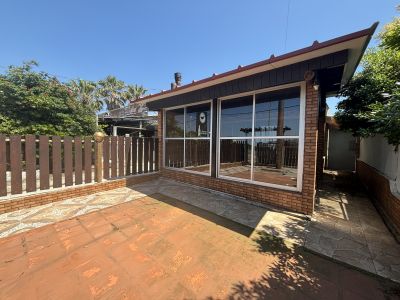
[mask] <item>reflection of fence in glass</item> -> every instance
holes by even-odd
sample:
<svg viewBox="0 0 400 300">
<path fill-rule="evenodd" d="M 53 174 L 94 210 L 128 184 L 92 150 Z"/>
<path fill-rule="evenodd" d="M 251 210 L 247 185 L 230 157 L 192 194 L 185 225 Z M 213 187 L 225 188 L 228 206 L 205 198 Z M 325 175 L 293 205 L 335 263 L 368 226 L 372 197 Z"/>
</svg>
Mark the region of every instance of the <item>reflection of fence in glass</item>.
<svg viewBox="0 0 400 300">
<path fill-rule="evenodd" d="M 5 196 L 9 194 L 20 194 L 24 192 L 33 192 L 39 189 L 44 190 L 66 186 L 79 185 L 83 183 L 92 183 L 95 178 L 95 152 L 98 148 L 91 137 L 75 137 L 41 136 L 29 135 L 23 136 L 15 135 L 8 137 L 0 134 L 0 196 Z M 158 167 L 158 139 L 148 138 L 135 139 L 135 147 L 130 138 L 124 137 L 111 137 L 115 142 L 109 142 L 110 137 L 106 137 L 103 143 L 103 172 L 105 180 L 122 176 L 156 171 Z M 113 171 L 118 166 L 119 173 L 110 174 L 110 167 Z M 110 152 L 110 148 L 105 145 L 113 147 L 111 158 L 107 156 Z"/>
<path fill-rule="evenodd" d="M 251 160 L 251 140 L 235 140 L 225 139 L 220 141 L 220 163 L 235 163 L 240 162 L 244 164 L 249 164 Z"/>
<path fill-rule="evenodd" d="M 273 140 L 266 142 L 256 142 L 255 147 L 255 153 L 254 162 L 256 166 L 265 166 L 281 168 L 282 167 L 297 168 L 298 156 L 298 141 Z M 235 140 L 226 139 L 221 140 L 220 149 L 220 163 L 234 163 L 249 164 L 251 158 L 250 154 L 251 150 L 251 140 Z M 279 153 L 280 153 L 282 160 L 281 166 L 279 164 Z M 279 143 L 282 143 L 281 147 L 279 147 Z"/>
<path fill-rule="evenodd" d="M 254 160 L 256 166 L 267 166 L 279 168 L 284 167 L 293 168 L 297 168 L 298 156 L 298 146 L 297 139 L 295 142 L 287 141 L 281 140 L 268 141 L 267 143 L 261 142 L 256 143 L 255 148 L 255 156 Z"/>
<path fill-rule="evenodd" d="M 186 144 L 185 149 L 186 153 L 185 158 L 186 159 L 185 166 L 188 167 L 195 167 L 209 164 L 210 160 L 210 141 L 208 140 L 203 140 L 199 139 L 201 140 L 186 140 Z"/>
</svg>

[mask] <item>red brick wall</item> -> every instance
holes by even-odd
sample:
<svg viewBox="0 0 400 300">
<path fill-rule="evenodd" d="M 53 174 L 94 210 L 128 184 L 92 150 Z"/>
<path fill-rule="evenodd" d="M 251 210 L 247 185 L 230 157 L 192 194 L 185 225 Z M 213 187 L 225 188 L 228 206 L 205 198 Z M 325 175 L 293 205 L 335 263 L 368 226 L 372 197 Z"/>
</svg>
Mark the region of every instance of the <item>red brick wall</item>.
<svg viewBox="0 0 400 300">
<path fill-rule="evenodd" d="M 302 192 L 294 192 L 252 184 L 217 178 L 213 178 L 207 175 L 196 174 L 168 169 L 163 168 L 162 155 L 162 146 L 160 148 L 160 165 L 161 175 L 168 178 L 224 192 L 247 198 L 249 200 L 276 206 L 287 209 L 306 214 L 310 214 L 313 212 L 315 192 L 316 176 L 316 164 L 318 123 L 318 98 L 319 92 L 314 90 L 311 84 L 307 84 L 306 93 L 305 126 L 304 151 L 304 160 L 303 183 Z M 161 146 L 162 144 L 163 132 L 162 112 L 160 110 L 159 115 L 159 125 L 158 132 Z"/>
<path fill-rule="evenodd" d="M 0 203 L 0 214 L 4 213 L 37 206 L 59 201 L 71 198 L 83 196 L 114 189 L 124 187 L 154 179 L 158 177 L 160 173 L 151 173 L 143 175 L 136 175 L 114 180 L 104 181 L 106 182 L 75 186 L 62 188 L 51 190 L 44 192 L 39 192 L 26 195 L 19 195 L 8 200 L 2 200 Z"/>
<path fill-rule="evenodd" d="M 378 209 L 381 213 L 383 217 L 388 225 L 394 231 L 395 235 L 400 236 L 400 199 L 393 195 L 390 189 L 390 184 L 388 179 L 377 170 L 362 161 L 357 160 L 356 171 L 360 179 L 373 196 L 373 199 Z"/>
</svg>

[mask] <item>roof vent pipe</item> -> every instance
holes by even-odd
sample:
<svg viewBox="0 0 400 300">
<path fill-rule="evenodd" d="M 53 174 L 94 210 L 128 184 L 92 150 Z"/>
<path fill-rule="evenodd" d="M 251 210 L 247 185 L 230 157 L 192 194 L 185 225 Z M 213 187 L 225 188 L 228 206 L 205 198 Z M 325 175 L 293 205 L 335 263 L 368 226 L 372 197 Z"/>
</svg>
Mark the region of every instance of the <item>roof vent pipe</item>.
<svg viewBox="0 0 400 300">
<path fill-rule="evenodd" d="M 177 87 L 181 86 L 181 84 L 182 76 L 180 72 L 175 72 L 177 73 L 174 73 L 175 82 L 177 86 Z"/>
<path fill-rule="evenodd" d="M 175 82 L 171 83 L 171 90 L 176 89 L 176 88 L 181 86 L 181 83 L 182 77 L 180 72 L 176 72 L 175 74 L 174 72 L 174 76 Z"/>
</svg>

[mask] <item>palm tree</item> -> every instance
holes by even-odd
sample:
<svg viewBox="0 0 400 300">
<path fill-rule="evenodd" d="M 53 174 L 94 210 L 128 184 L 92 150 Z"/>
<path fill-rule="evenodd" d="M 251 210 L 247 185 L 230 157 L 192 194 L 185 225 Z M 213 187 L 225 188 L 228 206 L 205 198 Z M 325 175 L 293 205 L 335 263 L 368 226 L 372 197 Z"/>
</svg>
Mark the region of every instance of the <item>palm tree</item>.
<svg viewBox="0 0 400 300">
<path fill-rule="evenodd" d="M 79 79 L 77 80 L 73 80 L 70 82 L 70 86 L 73 92 L 78 100 L 85 105 L 93 107 L 95 111 L 99 111 L 103 106 L 103 104 L 102 100 L 97 97 L 97 86 L 95 82 L 90 81 L 86 80 Z"/>
<path fill-rule="evenodd" d="M 129 95 L 132 101 L 135 101 L 142 97 L 147 91 L 143 86 L 135 84 L 136 85 L 128 85 L 127 88 L 127 92 Z"/>
<path fill-rule="evenodd" d="M 129 99 L 128 94 L 127 96 L 125 84 L 123 81 L 119 80 L 114 76 L 109 75 L 104 79 L 99 81 L 98 84 L 97 94 L 100 99 L 104 102 L 106 106 L 109 111 L 118 108 L 123 107 Z"/>
</svg>

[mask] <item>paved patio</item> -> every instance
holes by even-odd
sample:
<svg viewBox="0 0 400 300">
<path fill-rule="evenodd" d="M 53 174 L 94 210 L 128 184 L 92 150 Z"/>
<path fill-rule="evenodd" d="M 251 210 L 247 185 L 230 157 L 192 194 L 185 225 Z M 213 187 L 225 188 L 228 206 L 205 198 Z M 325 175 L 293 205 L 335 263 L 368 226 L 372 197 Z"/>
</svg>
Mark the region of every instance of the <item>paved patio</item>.
<svg viewBox="0 0 400 300">
<path fill-rule="evenodd" d="M 257 206 L 241 198 L 202 189 L 189 185 L 163 179 L 143 183 L 127 188 L 123 188 L 78 198 L 71 199 L 50 204 L 0 215 L 0 238 L 8 236 L 106 208 L 111 206 L 136 200 L 149 195 L 160 194 L 170 197 L 246 226 L 253 229 L 249 234 L 250 239 L 260 232 L 284 239 L 286 242 L 302 246 L 312 251 L 389 279 L 400 282 L 399 270 L 400 254 L 400 246 L 393 238 L 369 200 L 362 191 L 352 187 L 357 183 L 346 178 L 343 182 L 350 182 L 354 184 L 341 185 L 342 179 L 335 177 L 335 181 L 328 179 L 319 191 L 320 202 L 311 222 L 301 215 L 265 207 Z"/>
<path fill-rule="evenodd" d="M 382 219 L 358 181 L 352 174 L 337 174 L 337 172 L 325 173 L 324 181 L 321 188 L 318 192 L 319 198 L 319 203 L 313 216 L 314 220 L 307 225 L 306 232 L 305 247 L 316 252 L 390 279 L 400 282 L 400 245 L 386 227 Z"/>
<path fill-rule="evenodd" d="M 251 228 L 160 193 L 147 196 L 133 193 L 134 201 L 129 201 L 129 194 L 123 199 L 121 190 L 109 198 L 122 199 L 120 204 L 101 209 L 92 206 L 105 205 L 106 196 L 94 197 L 85 212 L 68 220 L 58 222 L 0 239 L 0 299 L 209 299 L 398 299 L 399 285 L 383 279 L 360 272 L 313 254 L 262 231 L 257 233 Z M 83 211 L 75 207 L 70 210 L 72 215 Z"/>
<path fill-rule="evenodd" d="M 210 191 L 193 186 L 163 179 L 154 180 L 129 187 L 117 189 L 88 196 L 80 197 L 4 214 L 0 214 L 0 238 L 77 216 L 102 209 L 110 206 L 134 200 L 149 195 L 160 193 L 211 212 L 257 230 L 263 229 L 269 233 L 284 238 L 291 243 L 302 244 L 304 240 L 304 231 L 307 221 L 298 214 L 287 213 L 257 206 L 243 199 L 226 194 Z"/>
</svg>

